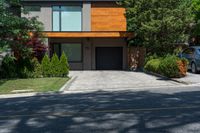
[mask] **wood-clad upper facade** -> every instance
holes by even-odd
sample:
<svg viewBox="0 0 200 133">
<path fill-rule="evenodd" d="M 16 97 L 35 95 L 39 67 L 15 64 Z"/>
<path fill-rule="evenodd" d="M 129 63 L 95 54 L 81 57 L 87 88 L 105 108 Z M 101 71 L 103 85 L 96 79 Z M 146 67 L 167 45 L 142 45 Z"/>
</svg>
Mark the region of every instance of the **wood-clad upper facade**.
<svg viewBox="0 0 200 133">
<path fill-rule="evenodd" d="M 53 27 L 55 22 L 53 17 L 54 13 L 53 15 L 54 6 L 66 5 L 75 6 L 81 6 L 81 17 L 79 21 L 81 21 L 81 30 L 78 31 L 126 31 L 127 27 L 126 26 L 125 10 L 124 8 L 119 6 L 115 1 L 89 1 L 91 2 L 83 1 L 74 2 L 72 1 L 68 2 L 63 0 L 64 1 L 60 1 L 56 2 L 51 0 L 49 2 L 40 0 L 24 0 L 24 7 L 29 7 L 29 10 L 33 5 L 32 9 L 37 6 L 39 6 L 40 10 L 38 11 L 29 11 L 29 14 L 22 14 L 22 17 L 29 17 L 38 16 L 38 18 L 42 23 L 43 21 L 45 31 L 50 31 L 48 32 L 54 31 Z M 59 19 L 61 18 L 56 18 Z"/>
<path fill-rule="evenodd" d="M 117 5 L 116 2 L 92 2 L 91 9 L 91 17 L 92 31 L 126 31 L 126 25 L 125 10 L 124 8 Z"/>
</svg>

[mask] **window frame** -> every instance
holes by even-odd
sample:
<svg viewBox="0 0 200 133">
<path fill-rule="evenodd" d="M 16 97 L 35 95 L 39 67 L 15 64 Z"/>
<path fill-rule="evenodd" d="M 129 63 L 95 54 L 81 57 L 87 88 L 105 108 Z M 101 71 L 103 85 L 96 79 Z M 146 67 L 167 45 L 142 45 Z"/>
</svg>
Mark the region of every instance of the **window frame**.
<svg viewBox="0 0 200 133">
<path fill-rule="evenodd" d="M 52 22 L 51 20 L 52 24 L 52 32 L 78 32 L 83 31 L 83 5 L 81 4 L 77 4 L 79 5 L 52 5 L 51 7 L 52 11 L 51 15 L 52 13 Z M 62 31 L 61 27 L 62 27 L 61 12 L 62 12 L 61 7 L 64 6 L 76 6 L 81 7 L 81 30 L 79 31 Z M 53 28 L 53 13 L 54 11 L 58 11 L 59 13 L 59 31 L 54 31 Z M 54 7 L 57 6 L 59 7 L 59 10 L 53 10 L 53 6 Z"/>
<path fill-rule="evenodd" d="M 81 46 L 81 60 L 79 61 L 70 61 L 68 60 L 69 63 L 82 63 L 83 61 L 83 44 L 80 42 L 69 42 L 55 43 L 57 42 L 53 43 L 52 41 L 51 45 L 52 43 L 52 50 L 53 48 L 52 55 L 55 53 L 54 49 L 54 45 L 58 45 L 59 47 L 59 53 L 58 57 L 60 58 L 62 54 L 62 46 L 60 45 L 65 44 L 63 45 L 68 44 L 72 44 L 70 45 L 76 44 L 80 44 Z"/>
</svg>

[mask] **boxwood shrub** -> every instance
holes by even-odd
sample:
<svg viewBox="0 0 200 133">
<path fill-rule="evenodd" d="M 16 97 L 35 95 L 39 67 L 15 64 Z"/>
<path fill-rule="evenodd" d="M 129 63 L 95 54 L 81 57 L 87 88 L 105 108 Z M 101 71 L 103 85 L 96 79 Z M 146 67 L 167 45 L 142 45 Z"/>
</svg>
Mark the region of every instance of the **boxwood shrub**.
<svg viewBox="0 0 200 133">
<path fill-rule="evenodd" d="M 161 59 L 152 59 L 148 61 L 147 61 L 146 65 L 144 67 L 145 70 L 152 72 L 159 73 L 159 65 L 161 61 Z"/>
<path fill-rule="evenodd" d="M 161 58 L 161 57 L 156 59 L 152 59 L 148 61 L 147 62 L 144 67 L 144 70 L 147 71 L 156 73 L 166 76 L 170 78 L 176 78 L 185 76 L 187 71 L 187 65 L 188 63 L 186 59 L 181 59 L 174 55 L 168 55 L 166 56 Z"/>
<path fill-rule="evenodd" d="M 177 62 L 177 61 L 181 60 L 179 58 L 173 55 L 168 55 L 160 62 L 159 66 L 159 70 L 160 74 L 164 75 L 171 78 L 172 76 L 172 78 L 175 77 L 180 77 L 179 68 Z"/>
</svg>

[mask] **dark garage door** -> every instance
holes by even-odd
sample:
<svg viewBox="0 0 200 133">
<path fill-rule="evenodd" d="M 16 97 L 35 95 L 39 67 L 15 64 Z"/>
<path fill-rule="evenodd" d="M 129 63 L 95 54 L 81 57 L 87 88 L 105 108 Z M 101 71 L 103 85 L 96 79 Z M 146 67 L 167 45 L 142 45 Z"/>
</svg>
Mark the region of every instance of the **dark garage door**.
<svg viewBox="0 0 200 133">
<path fill-rule="evenodd" d="M 122 64 L 123 52 L 123 48 L 121 47 L 96 47 L 96 69 L 99 70 L 121 70 L 122 68 Z"/>
</svg>

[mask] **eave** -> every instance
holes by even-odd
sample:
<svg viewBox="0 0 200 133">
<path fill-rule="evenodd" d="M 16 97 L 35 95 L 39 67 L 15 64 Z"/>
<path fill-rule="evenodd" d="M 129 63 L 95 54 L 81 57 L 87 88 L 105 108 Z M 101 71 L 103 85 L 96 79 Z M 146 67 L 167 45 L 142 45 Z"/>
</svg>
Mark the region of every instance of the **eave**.
<svg viewBox="0 0 200 133">
<path fill-rule="evenodd" d="M 43 33 L 47 36 L 45 37 L 52 38 L 126 38 L 130 39 L 134 37 L 134 33 L 133 32 L 119 31 L 94 31 L 90 32 L 45 32 Z"/>
</svg>

